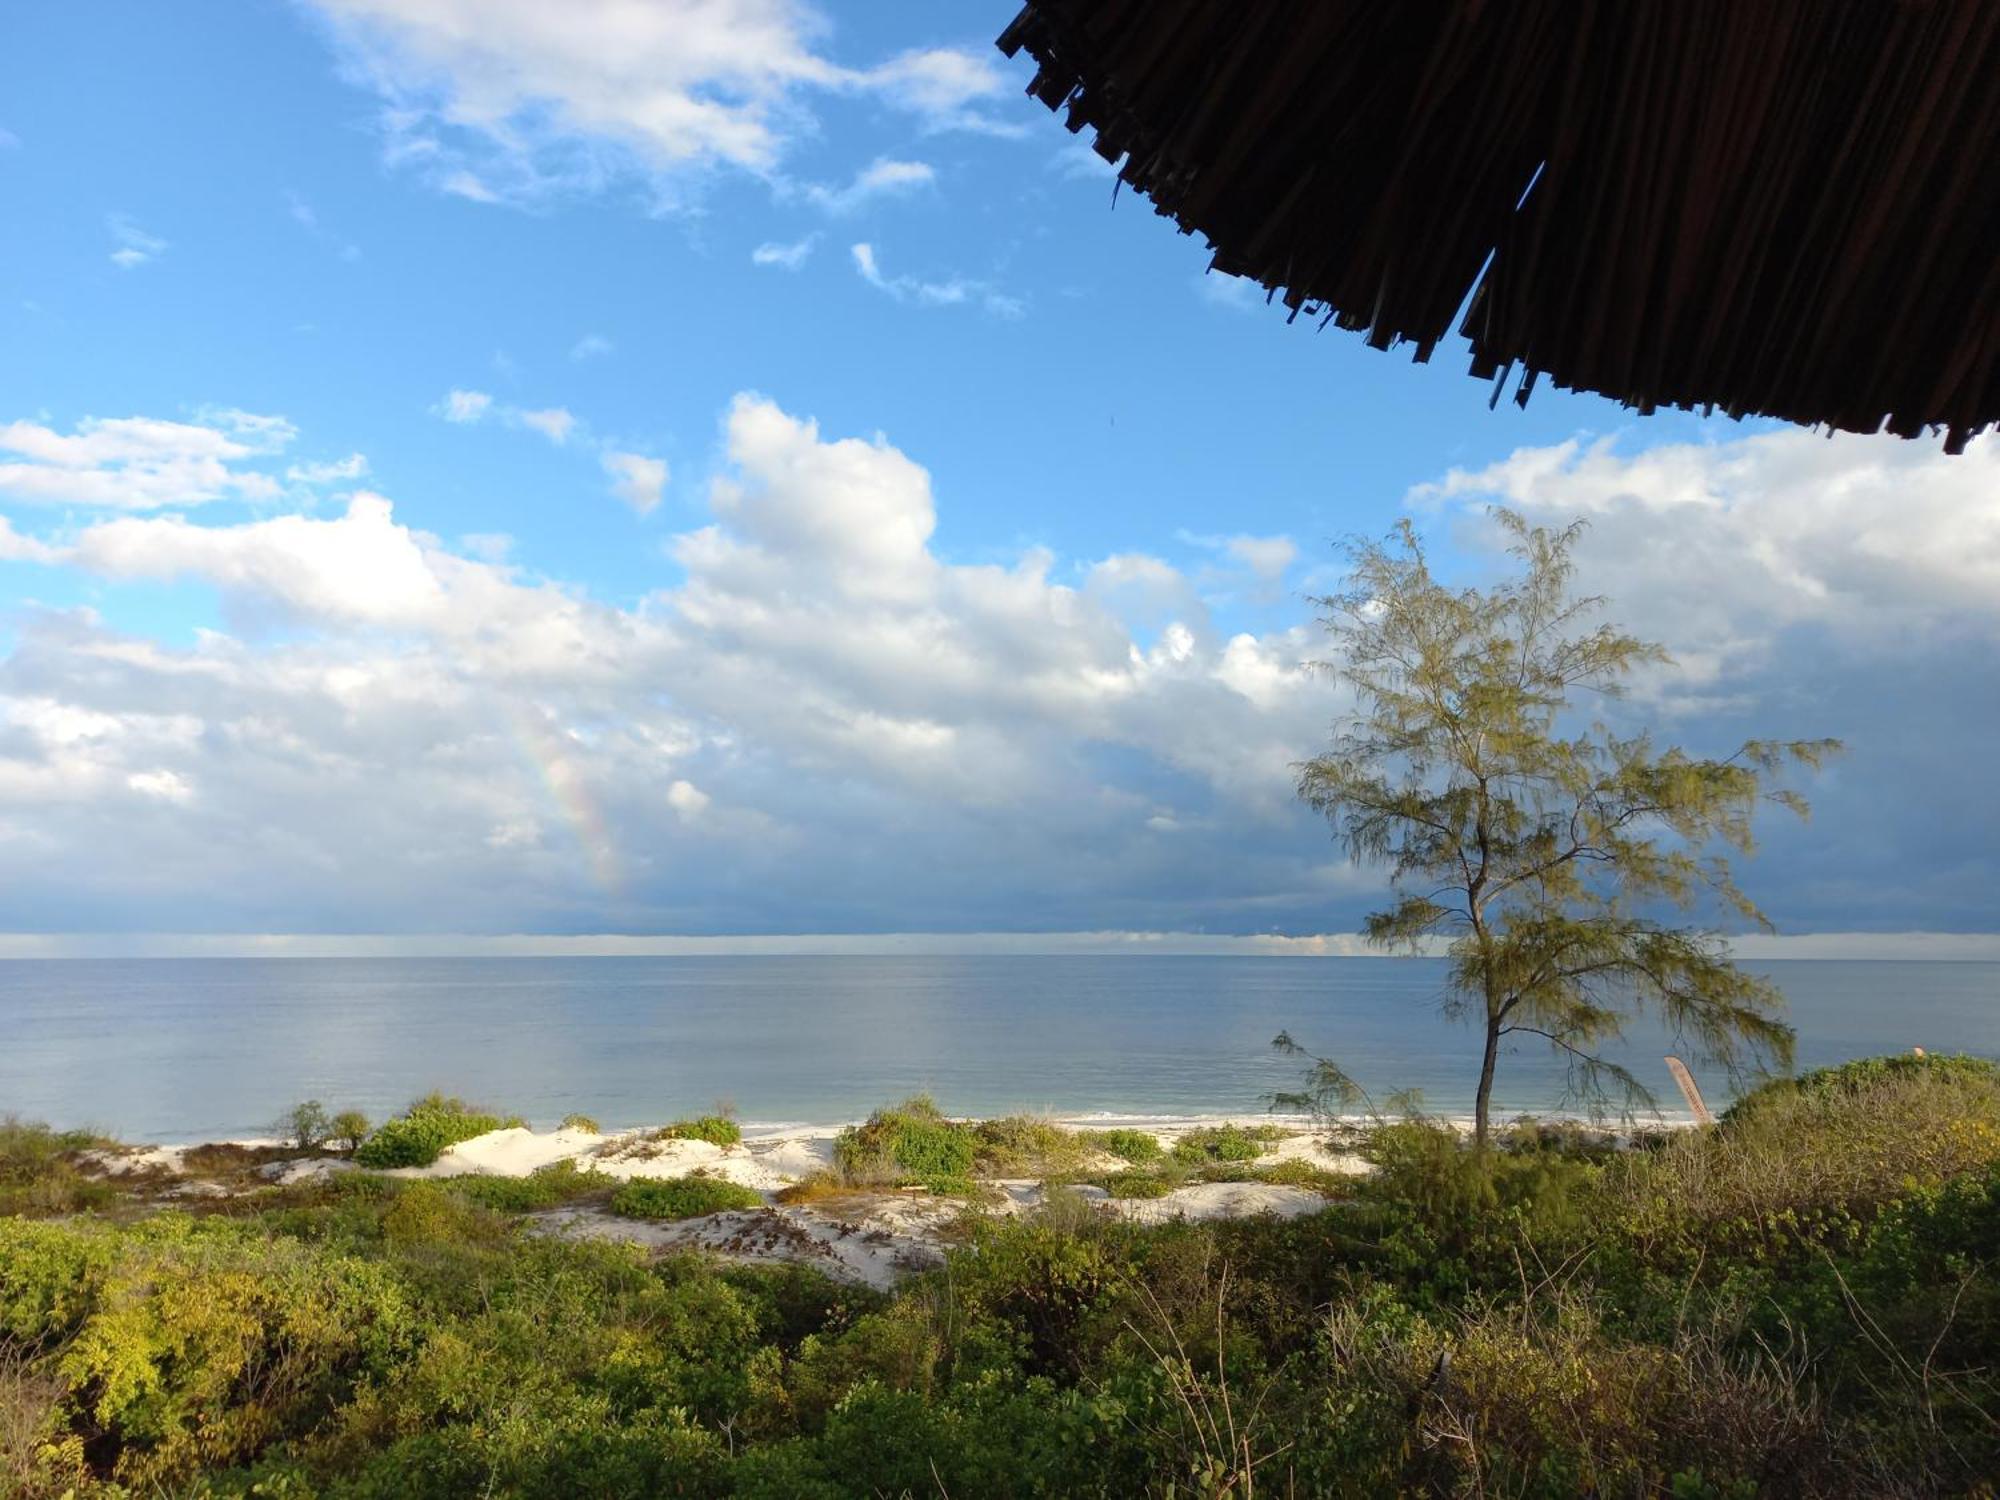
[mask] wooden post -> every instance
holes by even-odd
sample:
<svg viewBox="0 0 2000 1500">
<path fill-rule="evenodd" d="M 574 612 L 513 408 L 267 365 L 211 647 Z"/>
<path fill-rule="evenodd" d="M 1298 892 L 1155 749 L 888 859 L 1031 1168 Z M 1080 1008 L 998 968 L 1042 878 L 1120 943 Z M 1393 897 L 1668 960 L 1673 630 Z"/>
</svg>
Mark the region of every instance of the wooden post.
<svg viewBox="0 0 2000 1500">
<path fill-rule="evenodd" d="M 1705 1103 L 1693 1077 L 1683 1062 L 1676 1056 L 1668 1055 L 1664 1060 L 1681 1091 L 1697 1123 L 1704 1125 L 1713 1124 L 1713 1117 Z"/>
</svg>

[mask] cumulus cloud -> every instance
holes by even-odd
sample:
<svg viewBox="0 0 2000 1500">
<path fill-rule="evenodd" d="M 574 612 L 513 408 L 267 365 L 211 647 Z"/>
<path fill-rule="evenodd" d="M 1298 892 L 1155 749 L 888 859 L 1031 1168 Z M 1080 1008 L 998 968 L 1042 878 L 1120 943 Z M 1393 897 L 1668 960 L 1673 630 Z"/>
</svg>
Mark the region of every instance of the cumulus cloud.
<svg viewBox="0 0 2000 1500">
<path fill-rule="evenodd" d="M 988 111 L 1005 90 L 999 68 L 981 52 L 944 48 L 912 50 L 861 68 L 836 63 L 822 51 L 829 25 L 801 0 L 573 0 L 557 8 L 533 0 L 310 0 L 336 41 L 349 77 L 380 95 L 389 161 L 421 172 L 442 189 L 486 201 L 529 203 L 637 177 L 670 198 L 690 173 L 720 167 L 772 174 L 793 140 L 810 130 L 813 99 L 860 94 L 907 113 L 926 129 L 1012 130 Z"/>
<path fill-rule="evenodd" d="M 145 510 L 168 506 L 193 506 L 227 498 L 257 500 L 275 497 L 280 487 L 272 476 L 245 464 L 283 450 L 295 432 L 284 419 L 220 410 L 193 422 L 134 417 L 114 419 L 84 418 L 67 434 L 37 422 L 15 421 L 0 427 L 0 497 L 23 503 L 69 505 L 95 509 Z"/>
<path fill-rule="evenodd" d="M 1992 925 L 1975 892 L 1990 882 L 2000 819 L 1987 787 L 1987 747 L 2000 733 L 2000 441 L 1984 437 L 1953 458 L 1936 443 L 1784 430 L 1722 442 L 1627 451 L 1612 438 L 1521 450 L 1494 465 L 1456 470 L 1410 495 L 1418 514 L 1453 520 L 1459 545 L 1487 558 L 1501 545 L 1485 507 L 1502 502 L 1548 524 L 1583 516 L 1590 522 L 1577 550 L 1582 583 L 1610 599 L 1609 617 L 1671 649 L 1677 663 L 1640 681 L 1633 706 L 1609 711 L 1632 723 L 1665 717 L 1669 734 L 1714 751 L 1747 737 L 1838 735 L 1850 752 L 1814 790 L 1815 818 L 1806 830 L 1775 821 L 1750 883 L 1796 924 L 1875 929 Z"/>
<path fill-rule="evenodd" d="M 941 281 L 929 281 L 907 274 L 889 276 L 882 270 L 875 248 L 871 243 L 861 242 L 850 246 L 851 258 L 858 273 L 867 283 L 897 300 L 924 307 L 979 305 L 992 315 L 1016 319 L 1025 313 L 1025 305 L 1021 299 L 1003 292 L 988 282 L 957 276 Z"/>
<path fill-rule="evenodd" d="M 85 612 L 35 612 L 0 669 L 0 698 L 15 727 L 0 739 L 0 808 L 19 837 L 0 840 L 0 878 L 38 858 L 34 926 L 75 926 L 79 907 L 140 926 L 313 925 L 700 930 L 983 925 L 995 910 L 1046 928 L 1168 911 L 1191 921 L 1261 920 L 1272 902 L 1319 902 L 1345 878 L 1290 806 L 1288 765 L 1327 717 L 1327 688 L 1298 669 L 1303 636 L 1219 638 L 1194 601 L 1151 642 L 1132 634 L 1113 600 L 1055 582 L 1042 551 L 1002 564 L 955 564 L 933 548 L 937 501 L 925 469 L 882 438 L 834 437 L 768 401 L 744 396 L 728 411 L 708 522 L 671 540 L 682 581 L 625 610 L 519 574 L 499 548 L 454 548 L 401 524 L 387 499 L 364 491 L 337 517 L 286 515 L 234 526 L 128 516 L 84 529 L 61 561 L 100 580 L 194 580 L 221 592 L 232 628 L 177 646 L 115 631 Z M 129 868 L 47 859 L 124 824 Z"/>
<path fill-rule="evenodd" d="M 1349 868 L 1291 795 L 1292 765 L 1320 745 L 1343 703 L 1337 685 L 1304 666 L 1324 645 L 1306 625 L 1259 634 L 1218 631 L 1194 575 L 1142 549 L 1070 565 L 1042 550 L 971 564 L 942 552 L 932 476 L 885 437 L 833 434 L 764 398 L 743 395 L 727 411 L 705 518 L 667 543 L 676 571 L 645 599 L 617 607 L 522 570 L 500 537 L 445 542 L 409 526 L 382 495 L 357 493 L 344 512 L 207 525 L 185 516 L 106 516 L 64 540 L 0 532 L 0 556 L 74 569 L 114 590 L 122 580 L 193 581 L 220 593 L 226 627 L 174 643 L 116 629 L 87 611 L 27 610 L 0 668 L 0 867 L 23 927 L 511 931 L 1172 930 L 1321 932 L 1350 925 L 1379 893 L 1379 875 Z M 1815 793 L 1821 815 L 1804 835 L 1778 824 L 1748 880 L 1787 928 L 1989 927 L 1996 815 L 1984 790 L 1984 748 L 2000 731 L 1989 671 L 2000 637 L 1992 570 L 2000 564 L 2000 457 L 1990 439 L 1949 461 L 1924 445 L 1780 434 L 1685 450 L 1567 445 L 1448 475 L 1411 497 L 1453 573 L 1476 577 L 1497 565 L 1485 504 L 1501 498 L 1545 519 L 1589 512 L 1582 578 L 1615 594 L 1615 616 L 1664 639 L 1688 666 L 1606 713 L 1653 720 L 1696 749 L 1726 749 L 1749 734 L 1842 734 L 1853 753 Z M 1296 566 L 1282 539 L 1243 534 L 1203 550 L 1246 576 Z"/>
<path fill-rule="evenodd" d="M 126 214 L 112 214 L 106 221 L 115 246 L 109 256 L 112 263 L 123 270 L 133 270 L 156 259 L 170 247 L 169 242 L 142 229 Z"/>
<path fill-rule="evenodd" d="M 669 477 L 669 468 L 665 460 L 629 452 L 609 451 L 603 455 L 603 464 L 612 481 L 612 493 L 640 516 L 648 515 L 661 503 Z"/>
</svg>

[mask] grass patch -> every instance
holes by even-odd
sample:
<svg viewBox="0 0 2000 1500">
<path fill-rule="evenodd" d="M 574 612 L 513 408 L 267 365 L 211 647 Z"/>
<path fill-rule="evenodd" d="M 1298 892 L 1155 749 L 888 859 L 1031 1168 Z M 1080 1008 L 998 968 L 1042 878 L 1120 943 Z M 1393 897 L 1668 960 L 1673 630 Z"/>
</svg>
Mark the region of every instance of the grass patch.
<svg viewBox="0 0 2000 1500">
<path fill-rule="evenodd" d="M 448 1147 L 498 1129 L 520 1126 L 519 1117 L 502 1118 L 459 1100 L 434 1093 L 412 1103 L 402 1115 L 385 1122 L 353 1152 L 357 1164 L 376 1170 L 429 1165 Z"/>
<path fill-rule="evenodd" d="M 726 1211 L 760 1208 L 765 1203 L 760 1192 L 720 1178 L 697 1174 L 675 1178 L 628 1181 L 613 1194 L 608 1205 L 613 1212 L 631 1218 L 658 1220 L 679 1220 Z"/>
<path fill-rule="evenodd" d="M 675 1122 L 652 1133 L 651 1140 L 689 1139 L 705 1141 L 720 1147 L 726 1147 L 740 1143 L 743 1133 L 735 1121 L 720 1115 L 706 1115 Z"/>
<path fill-rule="evenodd" d="M 945 1118 L 930 1094 L 918 1094 L 897 1105 L 878 1110 L 864 1124 L 842 1131 L 834 1143 L 834 1162 L 841 1175 L 850 1185 L 920 1185 L 941 1193 L 962 1193 L 970 1190 L 970 1173 L 981 1146 L 973 1127 Z"/>
<path fill-rule="evenodd" d="M 1085 1142 L 1137 1166 L 1145 1166 L 1160 1161 L 1166 1154 L 1157 1136 L 1150 1132 L 1125 1127 L 1087 1133 L 1084 1137 Z"/>
</svg>

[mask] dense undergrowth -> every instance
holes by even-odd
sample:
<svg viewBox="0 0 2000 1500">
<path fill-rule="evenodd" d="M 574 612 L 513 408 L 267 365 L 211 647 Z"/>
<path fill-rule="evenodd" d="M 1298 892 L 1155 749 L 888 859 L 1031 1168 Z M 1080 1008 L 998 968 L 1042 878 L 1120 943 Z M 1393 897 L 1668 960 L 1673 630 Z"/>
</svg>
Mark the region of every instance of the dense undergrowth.
<svg viewBox="0 0 2000 1500">
<path fill-rule="evenodd" d="M 2000 1079 L 1989 1064 L 1944 1059 L 1858 1064 L 1760 1091 L 1710 1131 L 1669 1133 L 1625 1151 L 1578 1130 L 1521 1126 L 1482 1164 L 1445 1128 L 1419 1120 L 1381 1125 L 1362 1144 L 1378 1168 L 1324 1213 L 1296 1220 L 1140 1227 L 1099 1216 L 1071 1193 L 1024 1221 L 980 1221 L 942 1269 L 885 1298 L 799 1270 L 737 1267 L 528 1233 L 512 1213 L 585 1187 L 554 1172 L 534 1191 L 348 1176 L 181 1211 L 122 1217 L 35 1184 L 77 1174 L 75 1142 L 17 1125 L 0 1132 L 0 1172 L 13 1216 L 0 1219 L 0 1495 L 373 1496 L 1611 1496 L 1990 1496 L 2000 1459 Z M 853 1171 L 961 1182 L 983 1150 L 978 1131 L 910 1106 L 880 1114 L 845 1149 Z M 1032 1132 L 1009 1126 L 989 1152 L 1035 1150 Z"/>
</svg>

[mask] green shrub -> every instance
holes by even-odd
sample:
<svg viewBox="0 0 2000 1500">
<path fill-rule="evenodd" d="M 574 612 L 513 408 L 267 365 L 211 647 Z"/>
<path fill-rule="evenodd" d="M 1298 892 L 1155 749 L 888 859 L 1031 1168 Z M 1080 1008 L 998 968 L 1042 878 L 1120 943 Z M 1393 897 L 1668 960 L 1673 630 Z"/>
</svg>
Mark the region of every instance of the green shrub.
<svg viewBox="0 0 2000 1500">
<path fill-rule="evenodd" d="M 1108 1174 L 1098 1182 L 1112 1197 L 1124 1199 L 1157 1199 L 1184 1185 L 1184 1179 L 1176 1175 L 1155 1170 L 1135 1169 Z"/>
<path fill-rule="evenodd" d="M 565 1159 L 543 1167 L 522 1178 L 476 1174 L 447 1179 L 444 1185 L 454 1192 L 495 1212 L 519 1214 L 551 1208 L 615 1187 L 617 1180 L 604 1173 L 579 1168 L 574 1160 Z"/>
<path fill-rule="evenodd" d="M 1040 1117 L 1016 1115 L 982 1121 L 971 1127 L 976 1140 L 975 1168 L 981 1176 L 1010 1177 L 1059 1174 L 1075 1169 L 1085 1158 L 1088 1143 L 1080 1136 Z"/>
<path fill-rule="evenodd" d="M 599 1123 L 594 1117 L 581 1113 L 571 1113 L 564 1116 L 559 1123 L 559 1128 L 565 1130 L 574 1130 L 595 1135 L 602 1133 Z"/>
<path fill-rule="evenodd" d="M 22 1121 L 12 1114 L 0 1117 L 0 1213 L 39 1216 L 65 1214 L 106 1205 L 118 1197 L 115 1187 L 84 1169 L 78 1158 L 83 1151 L 112 1144 L 86 1131 L 58 1132 L 43 1123 Z"/>
<path fill-rule="evenodd" d="M 646 1219 L 684 1219 L 732 1210 L 756 1209 L 764 1205 L 763 1195 L 752 1189 L 723 1179 L 697 1173 L 672 1179 L 635 1179 L 627 1182 L 611 1196 L 609 1206 L 613 1212 L 628 1217 Z"/>
<path fill-rule="evenodd" d="M 1172 1153 L 1175 1160 L 1185 1164 L 1197 1164 L 1217 1162 L 1248 1162 L 1262 1155 L 1268 1143 L 1282 1136 L 1282 1132 L 1273 1127 L 1245 1127 L 1230 1124 L 1188 1131 L 1175 1142 Z"/>
<path fill-rule="evenodd" d="M 384 1122 L 353 1154 L 359 1164 L 376 1170 L 429 1165 L 448 1147 L 490 1132 L 520 1124 L 518 1118 L 502 1118 L 470 1106 L 462 1100 L 433 1094 L 412 1103 L 404 1114 Z"/>
<path fill-rule="evenodd" d="M 965 1192 L 970 1186 L 969 1174 L 979 1149 L 978 1137 L 970 1126 L 945 1118 L 930 1095 L 920 1093 L 895 1106 L 876 1111 L 864 1124 L 842 1131 L 834 1143 L 834 1163 L 845 1179 L 856 1184 L 917 1184 L 938 1192 Z"/>
<path fill-rule="evenodd" d="M 723 1147 L 739 1144 L 743 1136 L 740 1127 L 735 1121 L 721 1115 L 706 1115 L 697 1118 L 681 1120 L 655 1131 L 652 1138 L 656 1140 L 681 1139 L 701 1140 Z"/>
<path fill-rule="evenodd" d="M 1144 1166 L 1158 1161 L 1166 1154 L 1157 1136 L 1150 1132 L 1126 1128 L 1090 1132 L 1086 1137 L 1088 1142 L 1136 1166 Z"/>
</svg>

